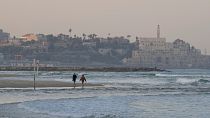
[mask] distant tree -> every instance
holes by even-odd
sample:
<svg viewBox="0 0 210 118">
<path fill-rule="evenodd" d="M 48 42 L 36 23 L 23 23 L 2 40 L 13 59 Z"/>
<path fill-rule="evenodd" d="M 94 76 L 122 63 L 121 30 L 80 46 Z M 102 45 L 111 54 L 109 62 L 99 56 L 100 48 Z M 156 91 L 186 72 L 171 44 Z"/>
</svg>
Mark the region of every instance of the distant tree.
<svg viewBox="0 0 210 118">
<path fill-rule="evenodd" d="M 81 35 L 83 36 L 83 40 L 87 39 L 86 38 L 86 34 L 84 33 Z"/>
<path fill-rule="evenodd" d="M 91 34 L 93 35 L 93 39 L 94 39 L 98 36 L 95 34 Z"/>
<path fill-rule="evenodd" d="M 71 28 L 69 29 L 70 37 L 71 37 L 72 28 L 71 30 Z"/>
<path fill-rule="evenodd" d="M 140 39 L 138 38 L 140 37 L 136 37 L 136 40 Z"/>
<path fill-rule="evenodd" d="M 88 37 L 89 39 L 93 39 L 93 34 L 89 34 Z"/>
<path fill-rule="evenodd" d="M 108 37 L 106 38 L 110 38 L 111 34 L 109 33 L 108 32 Z"/>
<path fill-rule="evenodd" d="M 127 38 L 131 38 L 131 35 L 127 35 Z"/>
<path fill-rule="evenodd" d="M 33 40 L 31 41 L 22 42 L 22 45 L 25 46 L 30 46 L 36 42 L 36 41 Z"/>
<path fill-rule="evenodd" d="M 47 40 L 50 41 L 55 40 L 55 37 L 51 34 L 47 35 L 46 36 Z"/>
<path fill-rule="evenodd" d="M 74 38 L 77 38 L 77 35 L 75 33 Z"/>
</svg>

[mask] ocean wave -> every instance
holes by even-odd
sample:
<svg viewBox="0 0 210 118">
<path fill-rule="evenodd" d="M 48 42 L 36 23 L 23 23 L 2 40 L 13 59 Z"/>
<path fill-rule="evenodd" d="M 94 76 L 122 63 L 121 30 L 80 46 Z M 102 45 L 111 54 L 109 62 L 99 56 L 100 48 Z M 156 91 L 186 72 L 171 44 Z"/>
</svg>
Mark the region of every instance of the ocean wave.
<svg viewBox="0 0 210 118">
<path fill-rule="evenodd" d="M 210 78 L 210 75 L 197 75 L 183 74 L 165 74 L 157 73 L 159 74 L 155 74 L 155 76 L 160 77 L 187 77 L 191 78 L 189 77 L 194 78 L 199 78 L 197 77 L 202 78 Z"/>
<path fill-rule="evenodd" d="M 202 83 L 205 84 L 206 83 L 210 83 L 210 80 L 204 79 L 196 79 L 182 78 L 178 78 L 176 81 L 176 83 L 185 84 L 197 84 L 201 83 L 202 85 Z"/>
<path fill-rule="evenodd" d="M 197 82 L 205 83 L 209 83 L 210 81 L 210 80 L 201 79 Z"/>
</svg>

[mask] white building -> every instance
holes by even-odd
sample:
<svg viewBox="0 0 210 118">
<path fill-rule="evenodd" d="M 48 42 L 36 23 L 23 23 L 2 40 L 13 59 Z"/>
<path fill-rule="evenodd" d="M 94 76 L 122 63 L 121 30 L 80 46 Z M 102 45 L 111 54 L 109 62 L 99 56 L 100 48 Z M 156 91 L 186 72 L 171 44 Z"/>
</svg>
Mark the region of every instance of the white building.
<svg viewBox="0 0 210 118">
<path fill-rule="evenodd" d="M 92 47 L 96 47 L 96 44 L 98 43 L 94 42 L 83 42 L 83 44 L 82 42 L 83 46 Z"/>
<path fill-rule="evenodd" d="M 128 65 L 136 66 L 149 67 L 171 68 L 188 68 L 195 67 L 193 68 L 200 67 L 206 67 L 206 65 L 205 64 L 210 62 L 210 57 L 203 57 L 200 50 L 190 46 L 190 44 L 185 42 L 185 41 L 178 39 L 176 40 L 172 43 L 166 42 L 166 39 L 160 37 L 160 26 L 158 25 L 157 33 L 157 37 L 155 38 L 148 38 L 144 37 L 140 38 L 139 43 L 139 49 L 135 50 L 132 51 L 132 57 L 130 58 L 124 59 L 123 62 Z"/>
<path fill-rule="evenodd" d="M 139 41 L 139 49 L 144 50 L 165 50 L 166 46 L 166 39 L 164 38 L 151 38 L 141 37 Z"/>
</svg>

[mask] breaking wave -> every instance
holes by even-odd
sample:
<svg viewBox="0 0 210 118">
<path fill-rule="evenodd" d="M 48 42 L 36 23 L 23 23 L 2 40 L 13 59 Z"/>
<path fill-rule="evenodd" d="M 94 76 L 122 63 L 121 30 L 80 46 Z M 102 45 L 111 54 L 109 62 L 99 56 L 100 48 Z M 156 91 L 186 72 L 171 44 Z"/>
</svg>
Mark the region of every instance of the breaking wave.
<svg viewBox="0 0 210 118">
<path fill-rule="evenodd" d="M 161 77 L 186 77 L 199 78 L 210 78 L 210 75 L 197 75 L 183 74 L 161 74 L 159 73 L 154 76 Z"/>
<path fill-rule="evenodd" d="M 180 78 L 176 80 L 177 83 L 184 84 L 195 84 L 198 83 L 196 84 L 202 83 L 200 84 L 204 83 L 202 84 L 209 83 L 210 83 L 210 80 L 204 79 L 192 79 L 184 78 Z"/>
</svg>

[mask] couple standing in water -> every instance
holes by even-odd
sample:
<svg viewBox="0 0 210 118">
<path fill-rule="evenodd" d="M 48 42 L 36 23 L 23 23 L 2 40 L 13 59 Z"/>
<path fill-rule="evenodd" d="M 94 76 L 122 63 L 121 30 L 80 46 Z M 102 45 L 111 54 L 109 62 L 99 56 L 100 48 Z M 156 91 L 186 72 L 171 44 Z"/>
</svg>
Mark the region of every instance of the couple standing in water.
<svg viewBox="0 0 210 118">
<path fill-rule="evenodd" d="M 72 77 L 72 81 L 74 82 L 74 89 L 76 87 L 76 83 L 77 75 L 74 73 Z M 87 82 L 85 77 L 84 74 L 83 74 L 80 79 L 80 80 L 82 83 L 82 89 L 84 86 L 84 82 Z"/>
</svg>

